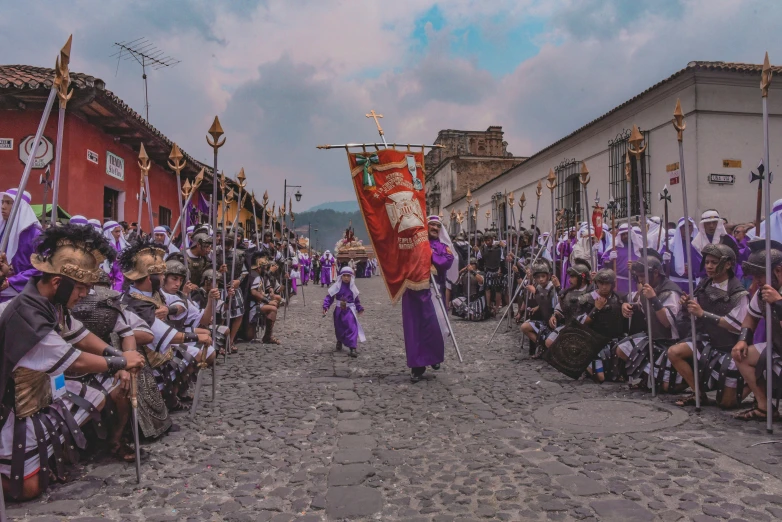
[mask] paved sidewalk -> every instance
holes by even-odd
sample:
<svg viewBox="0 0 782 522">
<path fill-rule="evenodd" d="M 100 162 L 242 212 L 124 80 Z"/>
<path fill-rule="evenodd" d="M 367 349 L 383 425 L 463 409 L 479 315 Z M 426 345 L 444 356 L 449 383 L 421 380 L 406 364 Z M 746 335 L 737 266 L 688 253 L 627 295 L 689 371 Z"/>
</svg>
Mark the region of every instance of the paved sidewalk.
<svg viewBox="0 0 782 522">
<path fill-rule="evenodd" d="M 279 321 L 274 334 L 284 342 L 280 348 L 247 343 L 220 368 L 217 404 L 206 402 L 194 421 L 185 413 L 173 417 L 181 429 L 146 447 L 142 486 L 136 486 L 134 467 L 108 461 L 88 462 L 73 473 L 83 478 L 54 488 L 40 501 L 7 506 L 13 520 L 288 521 L 358 520 L 407 521 L 540 520 L 702 521 L 731 520 L 764 521 L 782 519 L 782 445 L 748 446 L 767 439 L 764 424 L 745 424 L 712 407 L 699 414 L 673 406 L 674 399 L 627 391 L 626 386 L 572 380 L 521 353 L 519 333 L 501 326 L 493 347 L 485 346 L 496 323 L 468 324 L 454 320 L 465 363 L 459 364 L 450 345 L 442 369 L 411 385 L 405 364 L 400 308 L 391 306 L 380 278 L 357 280 L 366 312 L 361 319 L 368 338 L 357 360 L 335 351 L 331 317 L 321 318 L 320 304 L 326 289 L 306 285 L 307 307 L 295 296 L 285 322 Z"/>
</svg>

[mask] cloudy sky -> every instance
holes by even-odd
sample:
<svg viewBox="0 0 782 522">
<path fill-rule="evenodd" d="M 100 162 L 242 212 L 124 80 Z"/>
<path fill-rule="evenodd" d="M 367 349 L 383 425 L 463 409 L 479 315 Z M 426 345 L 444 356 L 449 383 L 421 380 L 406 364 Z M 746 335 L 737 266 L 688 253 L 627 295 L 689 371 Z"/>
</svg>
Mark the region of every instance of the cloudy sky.
<svg viewBox="0 0 782 522">
<path fill-rule="evenodd" d="M 0 0 L 0 62 L 50 66 L 69 33 L 74 33 L 71 69 L 102 78 L 110 89 L 141 113 L 144 103 L 140 66 L 111 57 L 114 43 L 145 37 L 182 62 L 173 69 L 149 72 L 150 121 L 194 157 L 210 162 L 211 153 L 203 138 L 215 114 L 220 117 L 228 142 L 221 150 L 221 164 L 231 176 L 243 166 L 256 193 L 268 187 L 271 198 L 281 201 L 283 178 L 304 188 L 300 210 L 325 202 L 353 198 L 344 153 L 315 150 L 317 144 L 376 140 L 376 129 L 363 115 L 372 108 L 386 116 L 382 123 L 390 140 L 431 143 L 441 128 L 484 129 L 490 125 L 503 125 L 511 153 L 528 156 L 695 60 L 759 62 L 768 49 L 773 63 L 782 63 L 782 39 L 778 38 L 782 3 L 775 0 L 384 0 L 85 0 L 26 2 Z"/>
</svg>

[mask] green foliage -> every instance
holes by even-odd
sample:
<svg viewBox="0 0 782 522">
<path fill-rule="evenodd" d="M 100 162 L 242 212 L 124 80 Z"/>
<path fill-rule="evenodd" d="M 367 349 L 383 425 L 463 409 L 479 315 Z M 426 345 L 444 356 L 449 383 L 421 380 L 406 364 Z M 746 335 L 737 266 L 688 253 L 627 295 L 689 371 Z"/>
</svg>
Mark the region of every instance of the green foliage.
<svg viewBox="0 0 782 522">
<path fill-rule="evenodd" d="M 296 214 L 296 233 L 307 235 L 308 231 L 307 225 L 311 223 L 313 247 L 321 251 L 328 249 L 333 252 L 335 244 L 344 236 L 345 229 L 352 225 L 357 239 L 362 240 L 365 245 L 371 245 L 360 211 L 352 212 L 338 212 L 328 209 L 302 212 Z M 318 233 L 314 232 L 317 227 Z"/>
</svg>

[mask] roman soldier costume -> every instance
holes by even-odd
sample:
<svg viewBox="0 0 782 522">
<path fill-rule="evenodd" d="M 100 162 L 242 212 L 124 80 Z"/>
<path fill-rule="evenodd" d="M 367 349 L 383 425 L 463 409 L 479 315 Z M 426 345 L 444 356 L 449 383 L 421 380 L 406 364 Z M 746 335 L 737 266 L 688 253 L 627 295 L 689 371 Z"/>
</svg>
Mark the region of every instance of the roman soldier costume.
<svg viewBox="0 0 782 522">
<path fill-rule="evenodd" d="M 188 266 L 190 274 L 190 282 L 201 287 L 204 272 L 212 266 L 211 259 L 207 256 L 197 256 L 192 253 L 192 247 L 197 244 L 202 248 L 206 248 L 213 245 L 213 239 L 207 226 L 200 226 L 195 229 L 190 239 L 190 244 L 191 248 L 187 249 L 184 254 L 188 256 Z"/>
</svg>

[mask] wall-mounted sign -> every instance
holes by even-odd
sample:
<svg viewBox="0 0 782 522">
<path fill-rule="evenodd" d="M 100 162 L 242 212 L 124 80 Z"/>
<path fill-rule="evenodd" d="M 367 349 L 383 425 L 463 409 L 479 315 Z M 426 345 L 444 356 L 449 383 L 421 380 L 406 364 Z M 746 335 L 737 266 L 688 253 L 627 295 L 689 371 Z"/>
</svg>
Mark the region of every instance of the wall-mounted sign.
<svg viewBox="0 0 782 522">
<path fill-rule="evenodd" d="M 666 170 L 669 175 L 669 184 L 671 185 L 680 184 L 680 171 L 679 162 L 675 162 L 677 163 L 670 164 L 666 166 Z"/>
<path fill-rule="evenodd" d="M 13 139 L 11 138 L 0 138 L 0 151 L 9 151 L 13 150 Z"/>
<path fill-rule="evenodd" d="M 735 175 L 723 174 L 717 174 L 711 173 L 713 174 L 709 174 L 709 183 L 713 184 L 732 185 L 735 183 Z"/>
<path fill-rule="evenodd" d="M 124 159 L 111 153 L 107 151 L 106 154 L 106 173 L 110 176 L 114 177 L 120 180 L 124 180 Z"/>
<path fill-rule="evenodd" d="M 742 168 L 742 161 L 740 160 L 727 159 L 723 159 L 723 168 Z"/>
<path fill-rule="evenodd" d="M 37 169 L 42 169 L 49 165 L 54 160 L 54 148 L 51 141 L 44 137 L 43 136 L 37 149 L 37 153 L 34 159 L 32 168 Z M 19 149 L 19 158 L 22 163 L 26 165 L 29 156 L 33 147 L 34 136 L 27 136 L 20 142 Z"/>
<path fill-rule="evenodd" d="M 99 163 L 99 155 L 95 152 L 88 149 L 87 152 L 87 160 L 92 163 L 97 164 Z"/>
</svg>

